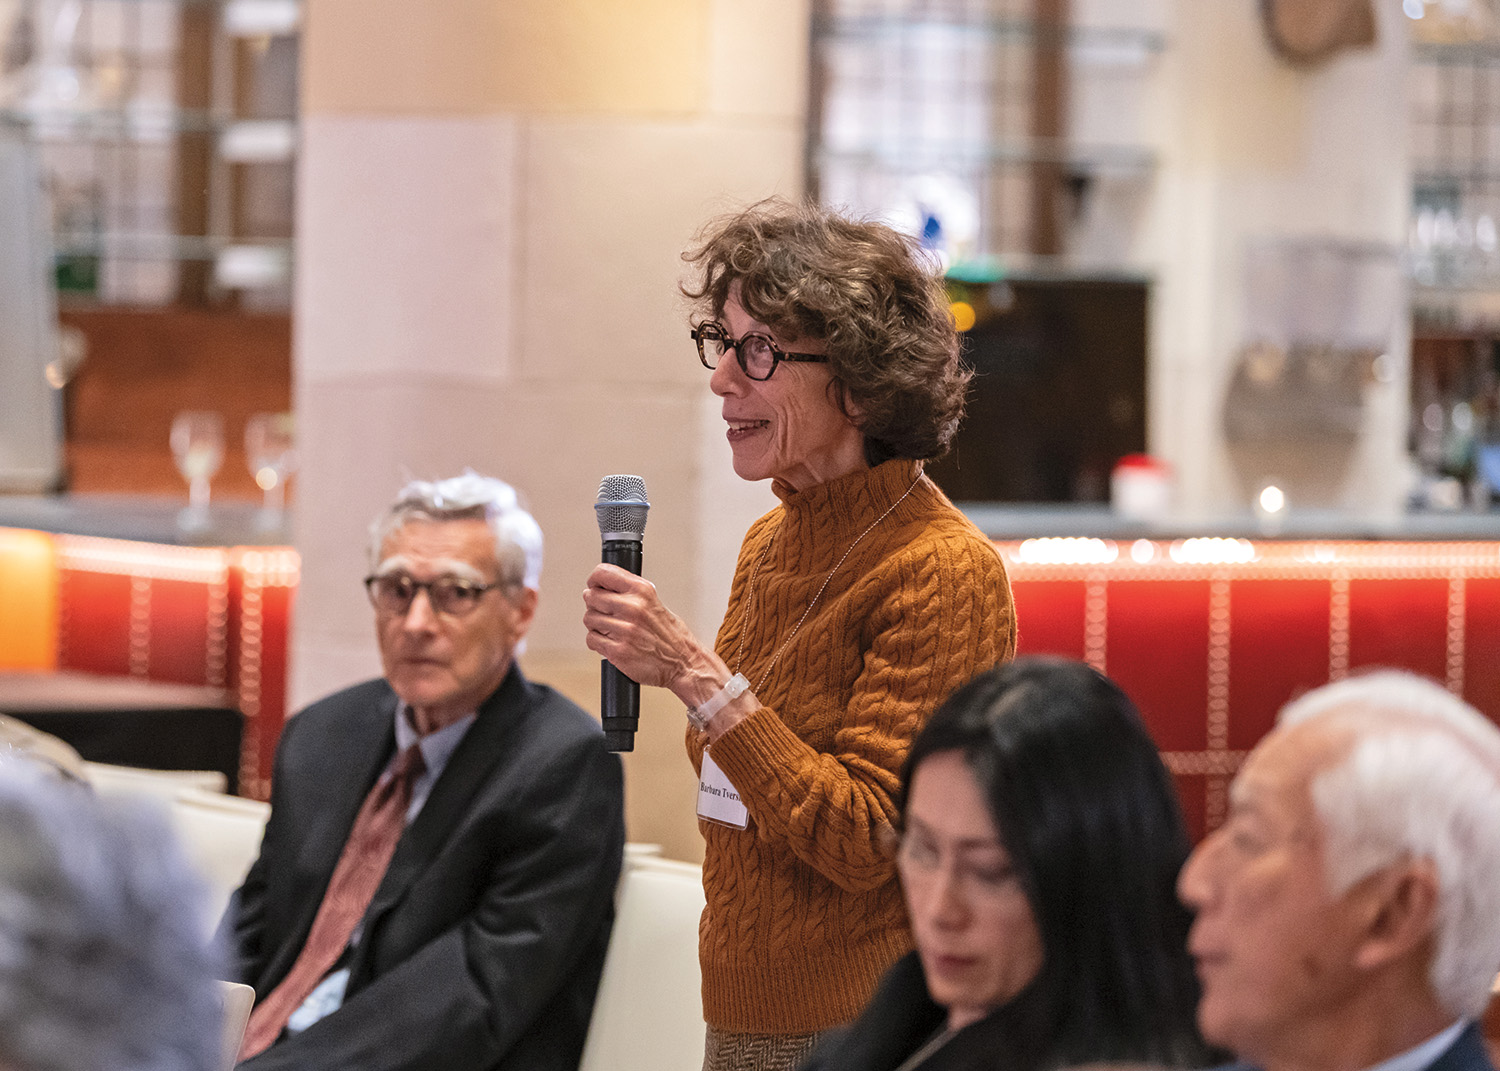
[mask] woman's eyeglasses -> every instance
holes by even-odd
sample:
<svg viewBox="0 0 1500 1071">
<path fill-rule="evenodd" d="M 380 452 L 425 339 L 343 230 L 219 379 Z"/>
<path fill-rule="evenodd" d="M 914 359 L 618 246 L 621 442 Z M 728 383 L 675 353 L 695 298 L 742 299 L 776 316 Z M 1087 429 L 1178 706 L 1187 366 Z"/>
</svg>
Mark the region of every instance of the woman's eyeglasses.
<svg viewBox="0 0 1500 1071">
<path fill-rule="evenodd" d="M 929 837 L 908 830 L 898 841 L 896 862 L 903 879 L 908 885 L 918 885 L 933 880 L 945 869 L 951 869 L 950 881 L 973 899 L 990 899 L 1011 894 L 1019 889 L 1018 876 L 1008 860 L 988 858 L 992 853 L 981 850 L 976 858 L 963 851 L 948 853 Z M 954 858 L 944 859 L 950 853 Z"/>
<path fill-rule="evenodd" d="M 706 321 L 691 330 L 690 335 L 695 342 L 701 363 L 709 370 L 714 370 L 727 350 L 733 349 L 741 369 L 748 378 L 759 381 L 769 380 L 780 362 L 827 363 L 829 359 L 826 355 L 784 352 L 766 335 L 752 332 L 734 340 L 723 325 L 715 321 Z"/>
</svg>

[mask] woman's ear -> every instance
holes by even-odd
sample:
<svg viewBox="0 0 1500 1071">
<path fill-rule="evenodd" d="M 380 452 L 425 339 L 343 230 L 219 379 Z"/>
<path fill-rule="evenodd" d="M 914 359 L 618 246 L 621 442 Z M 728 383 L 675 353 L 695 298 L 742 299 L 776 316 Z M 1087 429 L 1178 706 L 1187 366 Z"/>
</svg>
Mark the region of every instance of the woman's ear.
<svg viewBox="0 0 1500 1071">
<path fill-rule="evenodd" d="M 830 402 L 857 428 L 862 428 L 864 413 L 863 409 L 853 397 L 844 381 L 835 375 L 830 381 L 828 387 Z"/>
</svg>

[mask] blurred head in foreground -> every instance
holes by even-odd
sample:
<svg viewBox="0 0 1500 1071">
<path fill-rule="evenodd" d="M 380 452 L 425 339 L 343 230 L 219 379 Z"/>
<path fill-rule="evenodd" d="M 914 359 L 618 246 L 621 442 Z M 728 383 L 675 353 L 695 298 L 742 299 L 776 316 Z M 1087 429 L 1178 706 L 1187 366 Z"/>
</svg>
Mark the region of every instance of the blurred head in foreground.
<svg viewBox="0 0 1500 1071">
<path fill-rule="evenodd" d="M 1116 1060 L 1194 1067 L 1206 1057 L 1192 1019 L 1198 991 L 1184 945 L 1189 919 L 1172 892 L 1189 845 L 1169 776 L 1131 701 L 1109 680 L 1081 663 L 1025 658 L 983 674 L 953 694 L 918 735 L 908 761 L 898 864 L 927 990 L 954 1031 L 971 1025 L 1003 1059 L 991 1066 L 1024 1069 Z"/>
<path fill-rule="evenodd" d="M 219 1059 L 221 1013 L 213 960 L 204 943 L 205 921 L 202 891 L 165 827 L 134 814 L 109 810 L 84 787 L 60 780 L 29 759 L 0 755 L 0 1069 L 7 1071 L 209 1071 Z"/>
<path fill-rule="evenodd" d="M 1190 940 L 1204 992 L 1199 1018 L 1204 1035 L 1264 1068 L 1371 1067 L 1482 1013 L 1500 960 L 1500 732 L 1479 713 L 1432 681 L 1397 672 L 1380 672 L 1339 682 L 1310 692 L 1284 709 L 1275 730 L 1252 752 L 1232 785 L 1230 819 L 1198 847 L 1179 881 L 1182 899 L 1198 913 Z M 1475 1067 L 1487 1066 L 1475 1032 L 1447 1046 Z"/>
</svg>

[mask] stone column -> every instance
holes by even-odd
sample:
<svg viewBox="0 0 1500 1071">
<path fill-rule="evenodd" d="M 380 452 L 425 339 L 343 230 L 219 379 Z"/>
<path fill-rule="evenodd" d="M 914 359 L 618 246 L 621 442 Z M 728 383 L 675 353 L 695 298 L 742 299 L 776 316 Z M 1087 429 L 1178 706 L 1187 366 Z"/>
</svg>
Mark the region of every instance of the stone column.
<svg viewBox="0 0 1500 1071">
<path fill-rule="evenodd" d="M 752 519 L 774 503 L 767 487 L 735 480 L 717 409 L 687 335 L 679 253 L 705 218 L 767 195 L 801 195 L 808 19 L 804 0 L 310 0 L 305 25 L 295 318 L 295 389 L 301 448 L 296 541 L 303 558 L 292 667 L 293 706 L 380 671 L 362 587 L 367 523 L 408 477 L 438 478 L 469 466 L 512 482 L 523 492 L 548 538 L 541 606 L 522 667 L 598 712 L 597 660 L 583 645 L 580 592 L 600 549 L 592 504 L 601 475 L 627 471 L 645 477 L 653 503 L 645 544 L 646 572 L 704 639 L 711 640 L 724 604 L 739 538 Z M 684 719 L 670 695 L 647 688 L 638 750 L 626 758 L 631 838 L 665 842 L 671 855 L 697 858 L 693 775 L 681 751 Z"/>
</svg>

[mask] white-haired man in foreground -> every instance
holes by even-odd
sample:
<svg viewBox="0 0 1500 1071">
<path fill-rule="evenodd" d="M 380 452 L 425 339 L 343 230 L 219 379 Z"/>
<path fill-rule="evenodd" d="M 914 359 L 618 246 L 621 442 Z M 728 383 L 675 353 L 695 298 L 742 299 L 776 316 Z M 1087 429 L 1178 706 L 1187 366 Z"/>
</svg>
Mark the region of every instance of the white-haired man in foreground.
<svg viewBox="0 0 1500 1071">
<path fill-rule="evenodd" d="M 1500 960 L 1500 731 L 1471 707 L 1428 680 L 1387 670 L 1316 689 L 1283 709 L 1276 729 L 1253 751 L 1232 785 L 1230 819 L 1200 844 L 1180 875 L 1179 894 L 1198 913 L 1189 940 L 1203 989 L 1198 1018 L 1204 1036 L 1266 1071 L 1492 1071 L 1478 1027 Z"/>
</svg>

